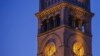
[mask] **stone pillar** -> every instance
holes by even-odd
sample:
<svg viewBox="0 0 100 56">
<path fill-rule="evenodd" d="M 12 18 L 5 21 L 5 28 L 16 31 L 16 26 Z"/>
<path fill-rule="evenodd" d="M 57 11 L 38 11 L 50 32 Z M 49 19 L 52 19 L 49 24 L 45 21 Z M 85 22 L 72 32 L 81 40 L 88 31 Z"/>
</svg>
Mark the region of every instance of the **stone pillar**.
<svg viewBox="0 0 100 56">
<path fill-rule="evenodd" d="M 69 15 L 68 17 L 69 13 L 69 10 L 65 7 L 66 8 L 62 8 L 61 13 L 61 25 L 68 25 L 68 21 Z"/>
</svg>

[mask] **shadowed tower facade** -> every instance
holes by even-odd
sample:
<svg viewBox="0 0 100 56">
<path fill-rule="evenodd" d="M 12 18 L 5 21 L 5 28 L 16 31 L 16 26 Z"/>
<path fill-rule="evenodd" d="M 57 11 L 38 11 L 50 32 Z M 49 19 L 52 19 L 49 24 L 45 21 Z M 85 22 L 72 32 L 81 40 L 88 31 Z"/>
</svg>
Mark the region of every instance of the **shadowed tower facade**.
<svg viewBox="0 0 100 56">
<path fill-rule="evenodd" d="M 39 12 L 35 14 L 38 18 L 38 52 L 37 56 L 92 56 L 92 41 L 91 24 L 93 14 L 90 9 L 90 0 L 39 0 Z"/>
</svg>

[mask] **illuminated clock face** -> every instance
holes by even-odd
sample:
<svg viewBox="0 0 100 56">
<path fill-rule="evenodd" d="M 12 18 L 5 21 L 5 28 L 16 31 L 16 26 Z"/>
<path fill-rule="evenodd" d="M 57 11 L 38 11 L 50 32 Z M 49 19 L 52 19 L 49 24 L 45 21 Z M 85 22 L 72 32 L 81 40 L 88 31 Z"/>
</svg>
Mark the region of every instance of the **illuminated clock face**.
<svg viewBox="0 0 100 56">
<path fill-rule="evenodd" d="M 51 42 L 49 43 L 48 43 L 45 49 L 45 56 L 54 56 L 55 51 L 56 53 L 56 48 L 55 43 Z"/>
<path fill-rule="evenodd" d="M 73 51 L 76 56 L 84 56 L 84 48 L 82 44 L 82 43 L 77 42 L 75 43 L 74 43 L 73 47 Z"/>
</svg>

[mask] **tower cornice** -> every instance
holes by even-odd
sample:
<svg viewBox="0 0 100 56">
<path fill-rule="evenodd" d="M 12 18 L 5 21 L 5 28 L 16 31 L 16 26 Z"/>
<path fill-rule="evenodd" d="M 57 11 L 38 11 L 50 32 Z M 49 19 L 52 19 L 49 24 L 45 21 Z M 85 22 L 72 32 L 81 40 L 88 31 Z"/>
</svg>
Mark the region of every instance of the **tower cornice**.
<svg viewBox="0 0 100 56">
<path fill-rule="evenodd" d="M 58 4 L 53 6 L 54 7 L 52 7 L 45 9 L 44 10 L 37 13 L 36 12 L 36 16 L 40 19 L 46 16 L 56 12 L 57 11 L 61 10 L 61 9 L 66 7 L 67 8 L 72 9 L 70 10 L 75 11 L 71 14 L 73 14 L 77 17 L 81 17 L 77 15 L 87 16 L 91 16 L 91 18 L 94 14 L 89 11 L 85 10 L 85 9 L 80 7 L 67 2 L 62 2 Z"/>
</svg>

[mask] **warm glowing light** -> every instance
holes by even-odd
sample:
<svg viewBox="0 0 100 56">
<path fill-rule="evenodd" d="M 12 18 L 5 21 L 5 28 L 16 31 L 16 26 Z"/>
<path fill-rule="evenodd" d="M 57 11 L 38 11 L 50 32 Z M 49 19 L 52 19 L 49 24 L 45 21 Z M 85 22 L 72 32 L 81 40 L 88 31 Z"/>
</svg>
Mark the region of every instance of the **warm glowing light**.
<svg viewBox="0 0 100 56">
<path fill-rule="evenodd" d="M 53 56 L 56 51 L 56 47 L 54 43 L 52 42 L 48 44 L 45 49 L 45 56 Z"/>
<path fill-rule="evenodd" d="M 73 51 L 76 55 L 77 56 L 84 56 L 84 48 L 82 44 L 83 43 L 76 42 L 73 46 Z"/>
</svg>

